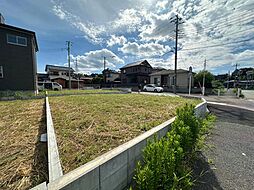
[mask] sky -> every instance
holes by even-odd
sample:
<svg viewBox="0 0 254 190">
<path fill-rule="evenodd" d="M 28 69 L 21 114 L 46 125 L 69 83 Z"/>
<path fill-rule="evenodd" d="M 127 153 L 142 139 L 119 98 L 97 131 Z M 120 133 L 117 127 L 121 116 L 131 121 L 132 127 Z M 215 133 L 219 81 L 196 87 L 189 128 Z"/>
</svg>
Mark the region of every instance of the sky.
<svg viewBox="0 0 254 190">
<path fill-rule="evenodd" d="M 179 26 L 178 53 L 178 69 L 188 69 L 191 65 L 196 73 L 204 68 L 204 60 L 206 60 L 206 69 L 215 74 L 222 74 L 235 69 L 234 65 L 238 64 L 242 67 L 254 67 L 254 13 L 254 0 L 248 0 L 124 0 L 24 0 L 20 1 L 14 0 L 0 0 L 0 12 L 5 18 L 6 24 L 31 30 L 36 32 L 39 49 L 37 56 L 38 72 L 45 72 L 45 65 L 49 64 L 58 65 L 67 65 L 67 58 L 66 41 L 71 41 L 71 65 L 75 69 L 74 62 L 78 62 L 78 72 L 89 74 L 102 72 L 103 68 L 103 57 L 106 57 L 106 67 L 117 71 L 126 64 L 146 59 L 154 67 L 174 68 L 175 48 L 175 24 L 173 20 L 178 14 L 182 21 Z"/>
</svg>

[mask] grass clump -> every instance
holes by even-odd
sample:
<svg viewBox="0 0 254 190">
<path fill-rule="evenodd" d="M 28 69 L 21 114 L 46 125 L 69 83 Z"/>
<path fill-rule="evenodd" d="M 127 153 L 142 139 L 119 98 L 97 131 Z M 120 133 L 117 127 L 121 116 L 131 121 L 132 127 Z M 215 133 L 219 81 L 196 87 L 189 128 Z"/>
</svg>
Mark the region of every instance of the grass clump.
<svg viewBox="0 0 254 190">
<path fill-rule="evenodd" d="M 213 119 L 210 115 L 206 119 L 202 119 L 195 116 L 194 110 L 194 106 L 186 104 L 184 107 L 177 110 L 177 116 L 174 122 L 173 122 L 171 131 L 169 131 L 166 137 L 159 139 L 161 140 L 156 139 L 145 148 L 143 154 L 143 164 L 140 162 L 138 162 L 134 178 L 136 189 L 141 190 L 164 189 L 190 189 L 193 187 L 193 183 L 191 166 L 193 155 L 197 149 L 197 145 L 201 145 L 199 138 L 206 133 Z"/>
</svg>

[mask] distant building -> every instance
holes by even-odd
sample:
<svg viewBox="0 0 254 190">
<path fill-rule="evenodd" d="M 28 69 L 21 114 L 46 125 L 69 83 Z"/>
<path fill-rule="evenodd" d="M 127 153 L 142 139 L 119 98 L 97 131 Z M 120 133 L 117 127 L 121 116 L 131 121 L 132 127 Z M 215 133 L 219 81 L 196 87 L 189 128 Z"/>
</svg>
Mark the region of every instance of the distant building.
<svg viewBox="0 0 254 190">
<path fill-rule="evenodd" d="M 232 71 L 231 79 L 238 80 L 247 80 L 247 71 L 248 73 L 252 72 L 254 68 L 239 68 L 241 69 L 236 69 L 233 73 Z M 248 72 L 249 70 L 250 72 Z"/>
<path fill-rule="evenodd" d="M 25 91 L 37 91 L 37 75 L 36 77 L 37 70 L 36 53 L 38 50 L 38 46 L 35 32 L 13 26 L 8 25 L 4 23 L 4 19 L 0 13 L 0 91 L 8 90 L 12 90 L 16 91 L 20 90 Z"/>
<path fill-rule="evenodd" d="M 246 72 L 247 81 L 248 80 L 254 80 L 254 67 L 253 69 Z"/>
<path fill-rule="evenodd" d="M 122 85 L 131 86 L 136 86 L 140 84 L 142 84 L 142 85 L 150 83 L 150 78 L 149 74 L 151 74 L 153 70 L 152 66 L 149 64 L 147 60 L 143 60 L 145 61 L 140 61 L 128 64 L 121 68 L 120 67 L 121 73 L 121 83 Z"/>
<path fill-rule="evenodd" d="M 227 74 L 222 74 L 214 76 L 215 78 L 215 80 L 217 80 L 221 82 L 223 82 L 229 80 L 229 75 Z"/>
<path fill-rule="evenodd" d="M 114 71 L 116 70 L 107 69 L 102 72 L 106 79 L 106 83 L 119 83 L 121 81 L 120 76 L 120 72 Z"/>
<path fill-rule="evenodd" d="M 47 78 L 49 81 L 56 82 L 62 85 L 63 88 L 68 88 L 69 86 L 69 67 L 60 66 L 50 65 L 46 65 L 45 71 L 47 72 L 48 78 Z M 80 86 L 79 86 L 81 89 L 84 85 L 84 81 L 81 79 L 78 80 L 78 77 L 75 77 L 74 71 L 71 67 L 70 71 L 71 79 L 71 88 L 78 88 L 78 87 L 78 82 Z"/>
<path fill-rule="evenodd" d="M 174 75 L 175 77 L 174 70 L 164 70 L 150 74 L 150 83 L 155 84 L 156 84 L 163 87 L 167 90 L 169 91 L 173 91 L 174 83 Z M 191 69 L 189 70 L 178 69 L 177 72 L 177 87 L 178 91 L 186 92 L 188 90 L 190 81 L 191 79 L 191 88 L 195 87 L 194 86 L 194 84 L 193 73 Z"/>
</svg>

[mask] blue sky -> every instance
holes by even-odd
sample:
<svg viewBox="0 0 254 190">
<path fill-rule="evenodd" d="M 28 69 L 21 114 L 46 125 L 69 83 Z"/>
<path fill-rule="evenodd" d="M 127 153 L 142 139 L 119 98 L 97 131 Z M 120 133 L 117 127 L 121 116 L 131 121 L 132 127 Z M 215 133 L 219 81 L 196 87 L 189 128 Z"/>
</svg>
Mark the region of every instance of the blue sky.
<svg viewBox="0 0 254 190">
<path fill-rule="evenodd" d="M 107 67 L 117 70 L 125 64 L 139 60 L 147 59 L 152 66 L 160 66 L 168 68 L 174 68 L 174 52 L 166 53 L 174 50 L 174 24 L 170 22 L 170 18 L 178 14 L 184 21 L 180 28 L 182 34 L 179 40 L 178 57 L 178 68 L 187 69 L 191 65 L 195 71 L 202 70 L 204 59 L 207 59 L 207 69 L 215 74 L 226 73 L 234 69 L 233 65 L 237 63 L 242 67 L 254 67 L 254 16 L 252 12 L 254 5 L 253 0 L 182 0 L 175 1 L 169 0 L 79 0 L 73 1 L 69 0 L 0 0 L 0 11 L 4 16 L 7 24 L 32 30 L 36 32 L 39 46 L 39 51 L 37 55 L 38 71 L 43 72 L 46 64 L 63 65 L 67 63 L 66 41 L 69 40 L 73 42 L 71 54 L 72 60 L 78 59 L 79 72 L 88 73 L 101 72 L 103 68 L 103 57 L 107 57 Z"/>
</svg>

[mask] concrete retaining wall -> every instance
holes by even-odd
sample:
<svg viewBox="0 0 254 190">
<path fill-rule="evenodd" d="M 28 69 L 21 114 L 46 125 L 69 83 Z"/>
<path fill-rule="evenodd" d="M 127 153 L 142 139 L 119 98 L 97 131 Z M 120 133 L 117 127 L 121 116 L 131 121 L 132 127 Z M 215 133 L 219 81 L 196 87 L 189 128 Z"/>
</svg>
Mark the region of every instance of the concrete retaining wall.
<svg viewBox="0 0 254 190">
<path fill-rule="evenodd" d="M 121 190 L 127 187 L 130 183 L 134 174 L 135 167 L 137 162 L 142 159 L 142 151 L 146 146 L 148 141 L 152 139 L 155 134 L 160 138 L 166 135 L 169 130 L 171 125 L 175 118 L 169 120 L 158 126 L 153 128 L 145 133 L 118 147 L 102 155 L 82 166 L 52 181 L 48 185 L 48 189 L 53 189 L 76 190 L 80 189 L 93 190 Z M 196 107 L 196 115 L 202 117 L 205 115 L 207 103 L 203 102 Z"/>
<path fill-rule="evenodd" d="M 45 98 L 46 110 L 46 115 L 47 133 L 47 138 L 48 156 L 48 166 L 49 178 L 49 182 L 51 182 L 57 179 L 63 175 L 63 173 L 60 161 L 59 155 L 56 138 L 54 129 L 53 124 L 50 108 L 49 104 L 48 97 Z"/>
</svg>

